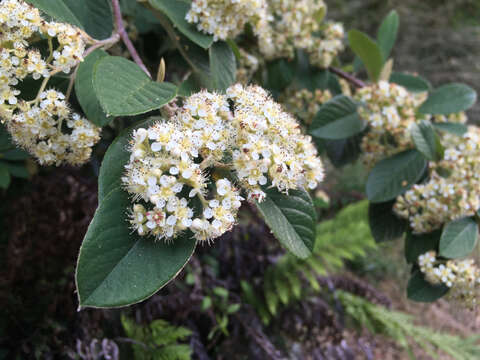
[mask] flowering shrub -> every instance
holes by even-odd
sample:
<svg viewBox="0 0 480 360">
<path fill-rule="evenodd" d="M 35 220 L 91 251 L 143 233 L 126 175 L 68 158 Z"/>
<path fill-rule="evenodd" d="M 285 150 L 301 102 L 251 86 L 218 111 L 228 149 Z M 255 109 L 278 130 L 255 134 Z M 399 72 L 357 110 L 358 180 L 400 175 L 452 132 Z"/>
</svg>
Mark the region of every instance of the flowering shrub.
<svg viewBox="0 0 480 360">
<path fill-rule="evenodd" d="M 156 0 L 140 1 L 86 0 L 81 12 L 76 1 L 4 0 L 0 1 L 0 118 L 14 143 L 28 151 L 40 165 L 82 164 L 101 160 L 92 150 L 97 143 L 108 146 L 99 170 L 99 206 L 90 225 L 79 254 L 76 277 L 80 307 L 112 307 L 129 305 L 144 300 L 174 278 L 188 262 L 197 244 L 211 243 L 240 223 L 246 202 L 262 217 L 280 243 L 299 258 L 308 258 L 314 248 L 317 212 L 308 191 L 316 191 L 325 174 L 320 155 L 325 155 L 337 167 L 360 158 L 369 172 L 366 189 L 372 235 L 378 242 L 405 237 L 405 255 L 413 270 L 407 292 L 412 301 L 433 301 L 446 294 L 470 308 L 475 307 L 480 274 L 470 259 L 463 259 L 476 247 L 478 235 L 480 133 L 476 126 L 468 126 L 465 112 L 476 102 L 476 93 L 466 85 L 454 83 L 435 88 L 419 76 L 394 72 L 392 54 L 400 20 L 394 10 L 382 22 L 376 40 L 357 30 L 344 31 L 343 24 L 327 18 L 327 5 L 321 0 Z M 145 65 L 128 35 L 160 27 L 170 40 L 154 78 L 152 62 Z M 0 162 L 0 186 L 7 187 L 10 181 L 10 168 Z M 357 58 L 353 63 L 343 62 L 347 46 Z M 361 81 L 352 70 L 356 68 L 369 77 Z M 126 25 L 121 12 L 129 15 Z"/>
<path fill-rule="evenodd" d="M 92 147 L 99 139 L 100 129 L 70 110 L 67 101 L 70 93 L 64 94 L 54 89 L 46 89 L 50 78 L 59 72 L 68 73 L 82 60 L 85 49 L 85 37 L 80 30 L 68 24 L 46 21 L 41 16 L 39 10 L 23 2 L 12 0 L 4 0 L 0 5 L 0 57 L 2 61 L 0 71 L 1 76 L 0 91 L 0 113 L 14 141 L 35 156 L 42 165 L 54 164 L 59 165 L 66 162 L 76 165 L 86 162 L 90 157 Z M 21 98 L 21 92 L 16 86 L 29 76 L 35 80 L 44 79 L 34 100 L 28 101 Z M 43 36 L 47 38 L 49 50 L 49 58 L 44 58 L 38 49 L 29 46 L 28 40 L 35 36 Z M 54 42 L 59 44 L 54 50 Z"/>
</svg>

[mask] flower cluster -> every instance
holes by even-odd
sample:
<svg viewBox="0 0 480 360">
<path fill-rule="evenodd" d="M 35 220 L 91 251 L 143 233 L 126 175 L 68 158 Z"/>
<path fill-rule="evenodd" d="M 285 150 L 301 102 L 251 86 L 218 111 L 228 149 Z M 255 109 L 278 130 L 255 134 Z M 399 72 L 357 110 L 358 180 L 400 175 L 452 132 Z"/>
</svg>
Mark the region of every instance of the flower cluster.
<svg viewBox="0 0 480 360">
<path fill-rule="evenodd" d="M 233 152 L 233 164 L 240 182 L 247 191 L 250 198 L 264 199 L 265 194 L 260 187 L 269 183 L 281 191 L 286 192 L 290 189 L 295 189 L 299 186 L 305 186 L 313 190 L 323 178 L 323 169 L 321 161 L 317 156 L 317 152 L 309 137 L 302 134 L 298 124 L 294 118 L 283 110 L 279 104 L 273 101 L 261 87 L 257 86 L 242 87 L 238 83 L 227 90 L 227 96 L 234 102 L 234 112 L 233 125 L 235 129 L 235 140 L 236 148 Z"/>
<path fill-rule="evenodd" d="M 416 110 L 423 101 L 426 95 L 415 95 L 410 93 L 404 88 L 396 84 L 380 81 L 379 83 L 359 89 L 355 95 L 355 99 L 359 101 L 363 105 L 359 109 L 359 115 L 366 121 L 369 126 L 370 130 L 363 138 L 361 146 L 363 153 L 365 163 L 368 167 L 372 167 L 380 160 L 391 156 L 413 147 L 410 132 L 411 126 L 417 121 L 416 116 Z"/>
<path fill-rule="evenodd" d="M 236 79 L 238 83 L 245 84 L 249 83 L 252 77 L 258 69 L 260 65 L 259 58 L 247 52 L 243 49 L 239 47 L 239 52 L 240 56 L 237 60 L 237 68 Z"/>
<path fill-rule="evenodd" d="M 321 21 L 326 14 L 327 8 L 323 0 L 269 0 L 269 11 L 271 15 L 267 30 L 263 32 L 259 39 L 259 45 L 261 53 L 268 59 L 273 59 L 283 57 L 291 59 L 295 57 L 295 49 L 302 49 L 311 55 L 311 63 L 323 67 L 328 67 L 339 52 L 345 48 L 343 44 L 344 30 L 342 24 L 338 23 L 328 22 L 322 24 Z"/>
<path fill-rule="evenodd" d="M 26 149 L 37 158 L 40 164 L 45 165 L 54 164 L 59 165 L 65 161 L 73 165 L 79 165 L 87 161 L 90 157 L 93 145 L 100 140 L 99 129 L 91 123 L 69 109 L 63 94 L 55 90 L 48 90 L 41 93 L 39 104 L 21 101 L 6 123 L 8 129 L 15 142 Z"/>
<path fill-rule="evenodd" d="M 480 129 L 471 125 L 462 137 L 451 134 L 443 135 L 442 142 L 445 147 L 444 157 L 440 162 L 430 162 L 430 176 L 427 182 L 415 185 L 403 195 L 398 197 L 394 209 L 399 216 L 409 219 L 411 226 L 416 233 L 424 233 L 440 228 L 444 223 L 459 218 L 473 215 L 480 206 L 480 180 L 478 176 L 480 169 Z"/>
<path fill-rule="evenodd" d="M 224 96 L 203 91 L 189 97 L 168 122 L 159 122 L 146 129 L 135 130 L 129 148 L 131 156 L 122 180 L 128 192 L 133 195 L 134 204 L 130 216 L 132 227 L 141 235 L 152 235 L 159 239 L 172 239 L 183 231 L 190 230 L 198 240 L 211 240 L 230 230 L 236 221 L 236 214 L 243 199 L 230 179 L 237 177 L 238 182 L 251 198 L 262 200 L 265 195 L 261 187 L 269 183 L 283 192 L 305 185 L 313 189 L 323 177 L 322 164 L 309 137 L 302 135 L 294 119 L 282 111 L 281 107 L 269 98 L 266 92 L 258 87 L 245 88 L 240 85 L 233 85 Z M 217 167 L 225 169 L 223 178 L 216 177 L 211 182 L 205 169 Z"/>
<path fill-rule="evenodd" d="M 332 99 L 332 95 L 330 91 L 317 89 L 313 92 L 306 89 L 302 89 L 298 90 L 292 87 L 289 87 L 280 95 L 279 100 L 285 107 L 287 111 L 303 121 L 306 124 L 310 124 L 322 105 L 326 102 Z"/>
<path fill-rule="evenodd" d="M 134 229 L 141 235 L 153 235 L 158 239 L 171 239 L 183 231 L 189 229 L 194 233 L 196 238 L 200 240 L 209 240 L 216 237 L 229 230 L 234 225 L 236 212 L 240 205 L 241 198 L 236 190 L 227 179 L 217 180 L 214 198 L 209 201 L 204 198 L 207 192 L 207 179 L 200 166 L 194 161 L 204 149 L 194 136 L 193 131 L 176 122 L 160 122 L 146 129 L 142 128 L 135 131 L 129 149 L 131 153 L 130 162 L 126 166 L 126 173 L 122 180 L 128 192 L 132 194 L 135 202 L 131 214 L 131 223 Z M 199 199 L 204 207 L 203 212 L 198 213 L 190 203 L 193 198 Z M 144 205 L 137 201 L 143 201 Z"/>
<path fill-rule="evenodd" d="M 443 284 L 450 288 L 448 295 L 449 299 L 462 303 L 469 309 L 473 309 L 477 304 L 477 297 L 480 291 L 480 270 L 474 264 L 473 259 L 440 261 L 436 257 L 436 251 L 431 251 L 419 256 L 418 261 L 421 271 L 425 276 L 426 280 L 433 284 Z"/>
<path fill-rule="evenodd" d="M 241 33 L 247 23 L 251 24 L 256 34 L 261 35 L 267 21 L 267 9 L 265 0 L 193 0 L 191 7 L 186 16 L 188 22 L 197 24 L 197 30 L 213 35 L 215 41 L 219 40 L 225 40 L 235 37 Z"/>
<path fill-rule="evenodd" d="M 186 16 L 188 22 L 196 24 L 199 30 L 214 36 L 214 40 L 224 40 L 235 37 L 241 33 L 247 23 L 251 24 L 254 33 L 258 38 L 259 49 L 263 56 L 268 60 L 284 57 L 291 59 L 295 58 L 295 49 L 302 49 L 309 53 L 312 64 L 322 67 L 328 67 L 343 48 L 344 29 L 342 23 L 330 22 L 321 23 L 326 13 L 327 8 L 323 0 L 193 0 L 191 7 Z"/>
<path fill-rule="evenodd" d="M 59 72 L 69 73 L 82 59 L 85 48 L 85 42 L 79 30 L 67 24 L 45 21 L 40 15 L 39 10 L 20 0 L 3 0 L 0 4 L 0 109 L 1 121 L 6 123 L 14 141 L 29 151 L 43 164 L 60 164 L 65 161 L 74 164 L 81 164 L 90 158 L 91 148 L 99 139 L 99 130 L 70 110 L 63 94 L 53 89 L 44 91 L 50 77 Z M 26 101 L 20 98 L 21 93 L 16 86 L 29 76 L 36 80 L 43 79 L 38 95 L 33 101 Z M 39 50 L 31 47 L 29 42 L 36 36 L 47 38 L 50 49 L 50 56 L 44 60 Z M 57 50 L 53 48 L 54 38 L 58 44 Z"/>
</svg>

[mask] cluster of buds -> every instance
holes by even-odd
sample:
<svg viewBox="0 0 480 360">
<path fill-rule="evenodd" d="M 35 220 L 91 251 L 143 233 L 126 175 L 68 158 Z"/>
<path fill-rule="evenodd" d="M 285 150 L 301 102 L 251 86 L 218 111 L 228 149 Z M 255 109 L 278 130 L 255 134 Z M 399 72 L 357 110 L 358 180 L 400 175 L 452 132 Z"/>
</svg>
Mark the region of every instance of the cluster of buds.
<svg viewBox="0 0 480 360">
<path fill-rule="evenodd" d="M 425 98 L 425 94 L 417 95 L 411 94 L 404 87 L 384 81 L 359 89 L 355 95 L 355 99 L 363 105 L 359 107 L 359 115 L 366 121 L 369 126 L 370 130 L 364 137 L 361 145 L 364 162 L 367 167 L 371 168 L 380 160 L 391 156 L 406 150 L 413 148 L 410 131 L 413 124 L 417 121 L 416 116 L 416 110 Z"/>
<path fill-rule="evenodd" d="M 443 284 L 450 288 L 448 294 L 448 298 L 453 301 L 461 303 L 469 309 L 474 309 L 477 304 L 477 299 L 480 289 L 480 269 L 476 267 L 472 259 L 442 261 L 437 259 L 435 251 L 431 251 L 419 256 L 418 261 L 420 269 L 427 281 L 433 284 Z"/>
<path fill-rule="evenodd" d="M 344 49 L 343 41 L 344 31 L 341 23 L 328 22 L 320 23 L 327 11 L 327 7 L 323 0 L 268 0 L 270 17 L 267 31 L 262 32 L 263 36 L 259 36 L 259 45 L 261 53 L 269 60 L 284 57 L 292 60 L 295 56 L 295 49 L 303 49 L 310 55 L 312 64 L 322 67 L 328 67 L 336 56 Z"/>
<path fill-rule="evenodd" d="M 301 119 L 304 124 L 311 124 L 314 118 L 324 103 L 332 99 L 332 93 L 328 90 L 315 89 L 313 92 L 307 89 L 302 89 L 298 90 L 293 87 L 289 87 L 280 95 L 279 100 L 285 107 L 288 112 L 294 115 L 298 118 Z"/>
<path fill-rule="evenodd" d="M 448 221 L 467 216 L 473 216 L 480 207 L 480 180 L 478 176 L 480 169 L 480 129 L 471 125 L 462 137 L 451 134 L 443 135 L 442 142 L 445 147 L 444 157 L 440 162 L 430 162 L 430 176 L 427 182 L 415 185 L 404 194 L 398 197 L 394 207 L 395 212 L 401 217 L 408 218 L 414 232 L 419 233 L 429 232 L 439 228 Z"/>
<path fill-rule="evenodd" d="M 82 59 L 85 48 L 85 42 L 79 30 L 67 24 L 46 21 L 41 17 L 39 10 L 20 0 L 3 0 L 0 4 L 0 116 L 10 132 L 14 141 L 35 156 L 41 164 L 59 164 L 66 162 L 77 165 L 86 161 L 90 156 L 92 147 L 99 139 L 99 129 L 71 111 L 62 93 L 52 89 L 44 91 L 50 77 L 59 72 L 69 73 Z M 17 86 L 28 77 L 38 80 L 43 79 L 37 97 L 29 102 L 19 97 L 21 93 Z M 31 43 L 36 37 L 48 39 L 50 55 L 44 60 L 39 50 L 31 47 Z M 58 43 L 58 47 L 54 50 L 53 43 Z"/>
<path fill-rule="evenodd" d="M 233 38 L 242 33 L 245 26 L 248 22 L 252 26 L 254 31 L 258 36 L 262 36 L 264 30 L 268 19 L 267 8 L 267 4 L 265 0 L 193 0 L 191 7 L 186 16 L 186 20 L 197 25 L 198 30 L 213 35 L 215 41 Z"/>
<path fill-rule="evenodd" d="M 171 240 L 183 231 L 190 230 L 198 240 L 211 240 L 230 230 L 236 221 L 236 215 L 243 199 L 233 182 L 238 180 L 238 185 L 246 191 L 250 199 L 262 200 L 265 196 L 261 186 L 269 184 L 283 192 L 303 186 L 314 188 L 323 177 L 322 164 L 309 137 L 301 134 L 297 123 L 274 102 L 263 89 L 256 87 L 245 88 L 237 84 L 228 89 L 226 96 L 203 91 L 189 97 L 168 122 L 160 122 L 147 129 L 140 128 L 134 132 L 129 149 L 131 156 L 122 180 L 128 192 L 133 195 L 133 206 L 130 220 L 133 228 L 141 235 L 152 235 L 159 239 Z M 219 178 L 214 171 L 215 181 L 210 181 L 206 168 L 222 168 L 224 178 Z"/>
</svg>

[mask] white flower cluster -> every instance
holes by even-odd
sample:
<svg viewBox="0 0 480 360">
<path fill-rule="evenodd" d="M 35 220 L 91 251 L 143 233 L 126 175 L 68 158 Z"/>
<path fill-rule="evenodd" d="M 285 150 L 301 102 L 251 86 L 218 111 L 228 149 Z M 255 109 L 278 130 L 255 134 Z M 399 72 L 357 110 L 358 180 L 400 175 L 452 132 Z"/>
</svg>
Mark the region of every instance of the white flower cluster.
<svg viewBox="0 0 480 360">
<path fill-rule="evenodd" d="M 421 271 L 425 276 L 426 280 L 433 284 L 443 284 L 450 288 L 448 294 L 448 298 L 461 303 L 470 309 L 474 309 L 477 304 L 477 298 L 480 292 L 480 270 L 475 265 L 473 259 L 457 260 L 449 260 L 445 262 L 437 260 L 435 251 L 431 251 L 419 256 L 418 261 Z"/>
<path fill-rule="evenodd" d="M 233 38 L 242 33 L 247 22 L 251 25 L 254 33 L 259 38 L 259 49 L 263 56 L 269 60 L 284 57 L 291 59 L 295 58 L 295 49 L 302 49 L 310 54 L 312 64 L 322 67 L 328 67 L 343 48 L 344 29 L 342 23 L 329 22 L 321 23 L 326 13 L 327 8 L 323 0 L 193 0 L 191 7 L 186 16 L 188 22 L 196 24 L 199 30 L 214 36 L 215 41 Z"/>
<path fill-rule="evenodd" d="M 332 99 L 333 96 L 329 90 L 324 90 L 316 89 L 312 92 L 307 89 L 301 89 L 299 90 L 293 87 L 289 87 L 280 95 L 279 100 L 285 107 L 287 111 L 303 121 L 304 124 L 311 124 L 314 118 L 324 103 Z"/>
<path fill-rule="evenodd" d="M 234 102 L 234 112 L 233 125 L 235 129 L 235 138 L 236 149 L 233 153 L 233 164 L 242 187 L 246 188 L 250 198 L 263 199 L 266 194 L 260 189 L 270 181 L 272 186 L 284 192 L 303 186 L 314 189 L 323 178 L 323 166 L 317 155 L 317 151 L 309 136 L 303 135 L 296 120 L 282 109 L 280 105 L 272 100 L 268 95 L 265 90 L 258 86 L 244 87 L 238 84 L 227 89 L 227 96 Z"/>
<path fill-rule="evenodd" d="M 40 104 L 36 104 L 22 101 L 18 103 L 18 106 L 6 123 L 7 127 L 15 142 L 26 149 L 37 158 L 40 164 L 45 165 L 55 164 L 59 165 L 65 162 L 74 165 L 79 165 L 85 162 L 90 158 L 93 146 L 100 138 L 98 128 L 88 121 L 69 109 L 63 94 L 55 90 L 48 90 L 40 93 Z"/>
<path fill-rule="evenodd" d="M 410 131 L 413 124 L 417 121 L 416 116 L 416 110 L 420 104 L 424 101 L 426 94 L 416 95 L 409 93 L 404 87 L 384 81 L 366 87 L 360 88 L 355 95 L 355 99 L 363 104 L 359 109 L 359 115 L 366 121 L 369 126 L 370 130 L 364 137 L 361 145 L 364 161 L 367 167 L 372 167 L 380 160 L 394 155 L 408 149 L 413 148 Z"/>
<path fill-rule="evenodd" d="M 228 177 L 218 179 L 216 174 L 213 189 L 204 169 L 217 167 L 236 172 L 240 184 L 247 192 L 250 198 L 263 199 L 265 195 L 261 187 L 269 182 L 283 192 L 304 185 L 314 188 L 323 177 L 322 164 L 309 137 L 303 136 L 293 118 L 282 111 L 279 105 L 272 101 L 264 90 L 258 87 L 243 88 L 240 84 L 227 89 L 227 96 L 202 91 L 189 97 L 169 122 L 160 122 L 147 129 L 142 128 L 135 131 L 129 149 L 131 156 L 122 180 L 128 192 L 133 195 L 134 202 L 130 220 L 133 228 L 141 235 L 152 235 L 159 239 L 169 240 L 186 230 L 190 230 L 198 240 L 211 240 L 230 230 L 236 221 L 236 215 L 243 199 Z"/>
<path fill-rule="evenodd" d="M 210 240 L 219 236 L 230 229 L 234 225 L 236 213 L 242 200 L 237 191 L 227 179 L 217 180 L 214 198 L 208 201 L 204 198 L 207 191 L 207 180 L 199 164 L 194 161 L 204 149 L 193 135 L 191 130 L 185 128 L 182 124 L 174 122 L 156 124 L 147 129 L 141 128 L 135 131 L 129 149 L 131 153 L 130 162 L 126 166 L 126 173 L 122 180 L 128 192 L 132 194 L 135 202 L 141 200 L 148 205 L 134 204 L 131 216 L 131 223 L 134 229 L 141 235 L 153 235 L 158 239 L 172 239 L 184 230 L 190 229 L 198 240 Z M 203 211 L 195 211 L 189 200 L 195 198 L 200 199 Z"/>
<path fill-rule="evenodd" d="M 242 33 L 244 28 L 247 23 L 251 24 L 256 34 L 260 36 L 267 21 L 267 10 L 265 0 L 193 0 L 191 7 L 186 16 L 188 22 L 197 24 L 197 30 L 213 35 L 215 41 L 220 40 L 226 40 L 229 38 L 233 38 Z"/>
<path fill-rule="evenodd" d="M 99 140 L 99 129 L 70 111 L 63 94 L 52 89 L 43 91 L 48 80 L 53 74 L 60 72 L 68 72 L 81 61 L 85 48 L 85 43 L 80 32 L 71 25 L 47 21 L 41 18 L 39 10 L 20 0 L 3 0 L 0 4 L 0 111 L 1 121 L 6 123 L 14 141 L 36 156 L 41 164 L 60 164 L 65 161 L 74 164 L 81 164 L 90 158 L 92 145 Z M 30 75 L 34 80 L 45 79 L 37 98 L 28 102 L 20 98 L 20 91 L 15 87 Z M 31 47 L 29 41 L 36 36 L 45 37 L 51 46 L 49 58 L 44 59 L 39 50 Z M 58 44 L 58 49 L 53 49 L 53 38 Z"/>
<path fill-rule="evenodd" d="M 295 49 L 302 49 L 309 53 L 312 64 L 322 67 L 328 67 L 336 56 L 344 49 L 343 41 L 344 31 L 342 24 L 331 22 L 321 23 L 327 11 L 326 4 L 321 0 L 268 0 L 269 21 L 268 26 L 259 37 L 259 45 L 261 53 L 268 59 L 273 59 L 283 57 L 293 59 L 295 55 Z"/>
<path fill-rule="evenodd" d="M 445 223 L 458 218 L 475 215 L 476 210 L 480 208 L 480 179 L 478 175 L 480 171 L 480 129 L 471 125 L 466 133 L 461 137 L 452 134 L 443 136 L 442 143 L 446 147 L 443 160 L 430 163 L 430 179 L 425 183 L 415 185 L 403 195 L 398 197 L 394 209 L 399 216 L 409 219 L 411 226 L 416 233 L 425 233 L 439 228 Z"/>
</svg>

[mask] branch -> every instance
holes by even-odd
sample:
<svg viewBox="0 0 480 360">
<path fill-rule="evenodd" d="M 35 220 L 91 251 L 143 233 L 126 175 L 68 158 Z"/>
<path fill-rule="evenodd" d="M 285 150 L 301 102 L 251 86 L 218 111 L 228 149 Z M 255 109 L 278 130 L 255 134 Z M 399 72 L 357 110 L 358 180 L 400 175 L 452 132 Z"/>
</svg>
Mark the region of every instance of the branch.
<svg viewBox="0 0 480 360">
<path fill-rule="evenodd" d="M 119 35 L 126 46 L 133 59 L 138 66 L 151 78 L 151 75 L 139 55 L 129 37 L 126 31 L 123 21 L 120 7 L 119 0 L 112 0 L 113 7 L 116 26 L 116 30 Z"/>
<path fill-rule="evenodd" d="M 359 79 L 337 68 L 333 67 L 329 67 L 328 70 L 333 73 L 346 80 L 358 88 L 366 87 L 366 83 Z"/>
</svg>

